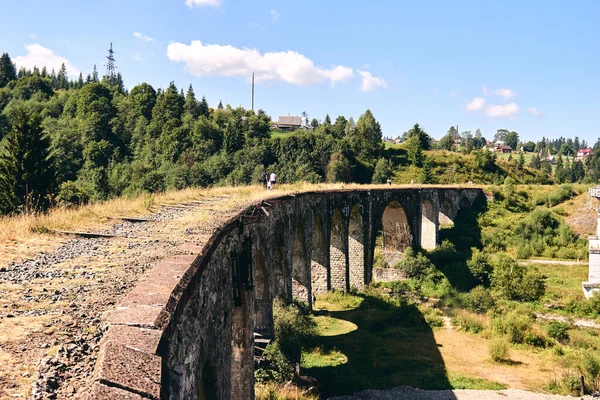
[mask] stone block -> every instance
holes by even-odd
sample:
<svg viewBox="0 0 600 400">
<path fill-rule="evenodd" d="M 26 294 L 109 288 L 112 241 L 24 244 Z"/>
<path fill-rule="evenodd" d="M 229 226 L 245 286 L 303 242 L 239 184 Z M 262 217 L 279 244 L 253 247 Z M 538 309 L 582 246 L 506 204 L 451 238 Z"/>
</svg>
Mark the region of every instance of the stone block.
<svg viewBox="0 0 600 400">
<path fill-rule="evenodd" d="M 103 385 L 119 387 L 138 394 L 144 397 L 159 400 L 160 396 L 161 370 L 161 358 L 157 356 L 132 349 L 123 345 L 107 341 L 100 350 L 96 364 L 94 374 L 94 379 Z"/>
<path fill-rule="evenodd" d="M 104 385 L 96 382 L 92 387 L 88 395 L 84 398 L 87 400 L 144 400 L 140 395 L 117 388 Z"/>
<path fill-rule="evenodd" d="M 135 349 L 150 354 L 156 354 L 162 334 L 161 330 L 141 328 L 122 325 L 111 325 L 103 338 L 103 341 L 109 341 Z"/>
</svg>

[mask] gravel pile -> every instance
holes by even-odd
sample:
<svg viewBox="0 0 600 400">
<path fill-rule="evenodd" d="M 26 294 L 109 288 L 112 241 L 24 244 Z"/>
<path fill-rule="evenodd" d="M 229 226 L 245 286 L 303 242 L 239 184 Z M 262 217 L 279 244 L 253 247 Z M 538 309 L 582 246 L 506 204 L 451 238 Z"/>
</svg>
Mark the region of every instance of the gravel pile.
<svg viewBox="0 0 600 400">
<path fill-rule="evenodd" d="M 406 387 L 398 387 L 390 390 L 366 390 L 351 396 L 339 396 L 330 398 L 329 400 L 481 400 L 479 399 L 491 400 L 572 400 L 580 397 L 575 397 L 535 393 L 521 390 L 510 389 L 497 391 L 487 390 L 423 390 Z M 598 398 L 592 396 L 585 396 L 581 399 L 589 399 Z"/>
</svg>

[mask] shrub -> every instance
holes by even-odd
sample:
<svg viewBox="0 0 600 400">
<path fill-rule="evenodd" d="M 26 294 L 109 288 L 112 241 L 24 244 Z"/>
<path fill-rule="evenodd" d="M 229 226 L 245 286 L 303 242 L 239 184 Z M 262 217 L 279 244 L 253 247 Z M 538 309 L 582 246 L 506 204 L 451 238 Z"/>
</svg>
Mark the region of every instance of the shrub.
<svg viewBox="0 0 600 400">
<path fill-rule="evenodd" d="M 316 324 L 313 317 L 309 314 L 307 309 L 298 303 L 293 303 L 289 305 L 285 305 L 280 299 L 274 302 L 273 310 L 274 316 L 274 327 L 275 339 L 282 354 L 287 358 L 289 362 L 298 366 L 300 362 L 302 347 L 307 346 L 316 334 Z"/>
<path fill-rule="evenodd" d="M 554 344 L 553 340 L 547 337 L 544 332 L 538 328 L 534 327 L 526 331 L 524 337 L 523 343 L 532 346 L 542 348 L 550 347 Z"/>
<path fill-rule="evenodd" d="M 490 291 L 482 286 L 477 286 L 468 293 L 463 296 L 463 303 L 466 308 L 477 313 L 483 313 L 495 307 L 495 301 Z"/>
<path fill-rule="evenodd" d="M 506 254 L 498 253 L 491 258 L 491 263 L 494 268 L 492 279 L 492 287 L 503 297 L 510 300 L 535 301 L 545 294 L 545 288 L 543 278 L 536 270 L 519 265 L 514 259 Z"/>
<path fill-rule="evenodd" d="M 557 321 L 552 321 L 548 324 L 547 331 L 549 336 L 553 338 L 562 343 L 563 343 L 569 340 L 569 336 L 568 332 L 569 324 Z"/>
<path fill-rule="evenodd" d="M 463 330 L 467 332 L 478 333 L 484 331 L 487 326 L 487 319 L 483 316 L 466 311 L 460 309 L 452 319 L 452 324 L 459 326 Z"/>
<path fill-rule="evenodd" d="M 511 343 L 524 343 L 525 335 L 531 326 L 531 318 L 516 311 L 512 312 L 494 320 L 492 324 L 494 330 L 498 333 L 507 335 L 508 339 Z"/>
<path fill-rule="evenodd" d="M 405 272 L 406 276 L 410 278 L 414 277 L 418 278 L 422 278 L 428 274 L 434 267 L 430 260 L 421 253 L 417 253 L 410 247 L 405 250 L 402 260 L 397 264 L 393 267 L 401 270 Z"/>
<path fill-rule="evenodd" d="M 475 279 L 481 284 L 485 286 L 489 286 L 492 273 L 493 270 L 491 265 L 489 264 L 487 255 L 476 248 L 472 249 L 472 254 L 471 258 L 467 263 L 469 270 Z"/>
<path fill-rule="evenodd" d="M 502 361 L 508 358 L 509 352 L 508 342 L 503 338 L 495 338 L 490 341 L 488 350 L 490 356 L 493 361 L 498 362 Z"/>
<path fill-rule="evenodd" d="M 59 189 L 59 193 L 57 199 L 58 204 L 63 206 L 70 207 L 85 204 L 89 201 L 90 196 L 81 186 L 76 183 L 72 181 L 67 181 L 60 184 Z"/>
</svg>

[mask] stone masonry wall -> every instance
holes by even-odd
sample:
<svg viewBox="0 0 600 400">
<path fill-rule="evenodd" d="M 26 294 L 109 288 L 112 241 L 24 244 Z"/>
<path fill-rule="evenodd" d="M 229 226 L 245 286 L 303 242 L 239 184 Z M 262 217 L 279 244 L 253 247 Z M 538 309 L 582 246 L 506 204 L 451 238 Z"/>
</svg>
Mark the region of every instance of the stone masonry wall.
<svg viewBox="0 0 600 400">
<path fill-rule="evenodd" d="M 456 208 L 470 205 L 482 193 L 481 189 L 435 186 L 413 188 L 364 189 L 321 191 L 278 197 L 249 207 L 221 227 L 212 236 L 204 235 L 195 242 L 181 247 L 181 255 L 168 258 L 157 264 L 108 317 L 109 328 L 102 343 L 94 375 L 96 382 L 88 398 L 98 400 L 127 398 L 244 400 L 253 399 L 253 330 L 272 326 L 272 301 L 276 296 L 290 302 L 292 295 L 292 264 L 294 257 L 294 234 L 297 226 L 301 228 L 305 242 L 300 258 L 304 269 L 297 272 L 310 304 L 311 294 L 329 289 L 348 290 L 348 283 L 370 282 L 376 233 L 381 230 L 384 208 L 393 201 L 400 205 L 406 214 L 404 224 L 409 232 L 413 246 L 418 246 L 421 235 L 421 206 L 423 199 L 431 199 L 435 213 L 439 213 L 439 204 L 445 198 Z M 374 270 L 374 280 L 391 278 L 392 273 Z M 351 222 L 351 211 L 356 205 L 360 217 Z M 251 213 L 260 217 L 245 218 Z"/>
</svg>

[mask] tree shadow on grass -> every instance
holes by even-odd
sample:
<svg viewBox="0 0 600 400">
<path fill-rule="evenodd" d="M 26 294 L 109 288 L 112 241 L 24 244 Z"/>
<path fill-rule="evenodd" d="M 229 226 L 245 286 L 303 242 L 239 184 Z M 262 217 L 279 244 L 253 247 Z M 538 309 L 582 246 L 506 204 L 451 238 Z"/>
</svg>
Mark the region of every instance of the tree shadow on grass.
<svg viewBox="0 0 600 400">
<path fill-rule="evenodd" d="M 472 205 L 465 203 L 461 203 L 459 210 L 454 220 L 454 225 L 448 228 L 440 229 L 439 235 L 442 245 L 445 240 L 453 244 L 453 248 L 449 248 L 442 246 L 428 254 L 430 259 L 436 267 L 439 270 L 445 275 L 453 287 L 460 291 L 467 291 L 479 284 L 468 268 L 466 263 L 471 257 L 473 248 L 483 249 L 481 229 L 478 223 L 477 218 L 487 210 L 487 204 L 485 196 L 479 195 Z"/>
<path fill-rule="evenodd" d="M 347 356 L 347 363 L 335 366 L 315 366 L 303 368 L 303 373 L 317 379 L 321 398 L 327 398 L 331 396 L 352 394 L 367 389 L 388 389 L 403 385 L 426 389 L 450 389 L 451 385 L 448 379 L 445 366 L 432 332 L 416 305 L 401 301 L 397 306 L 371 295 L 360 294 L 363 300 L 360 306 L 354 309 L 341 311 L 318 311 L 315 315 L 322 315 L 353 323 L 358 327 L 353 331 L 335 336 L 318 336 L 315 340 L 315 347 L 326 353 L 337 350 Z"/>
</svg>

